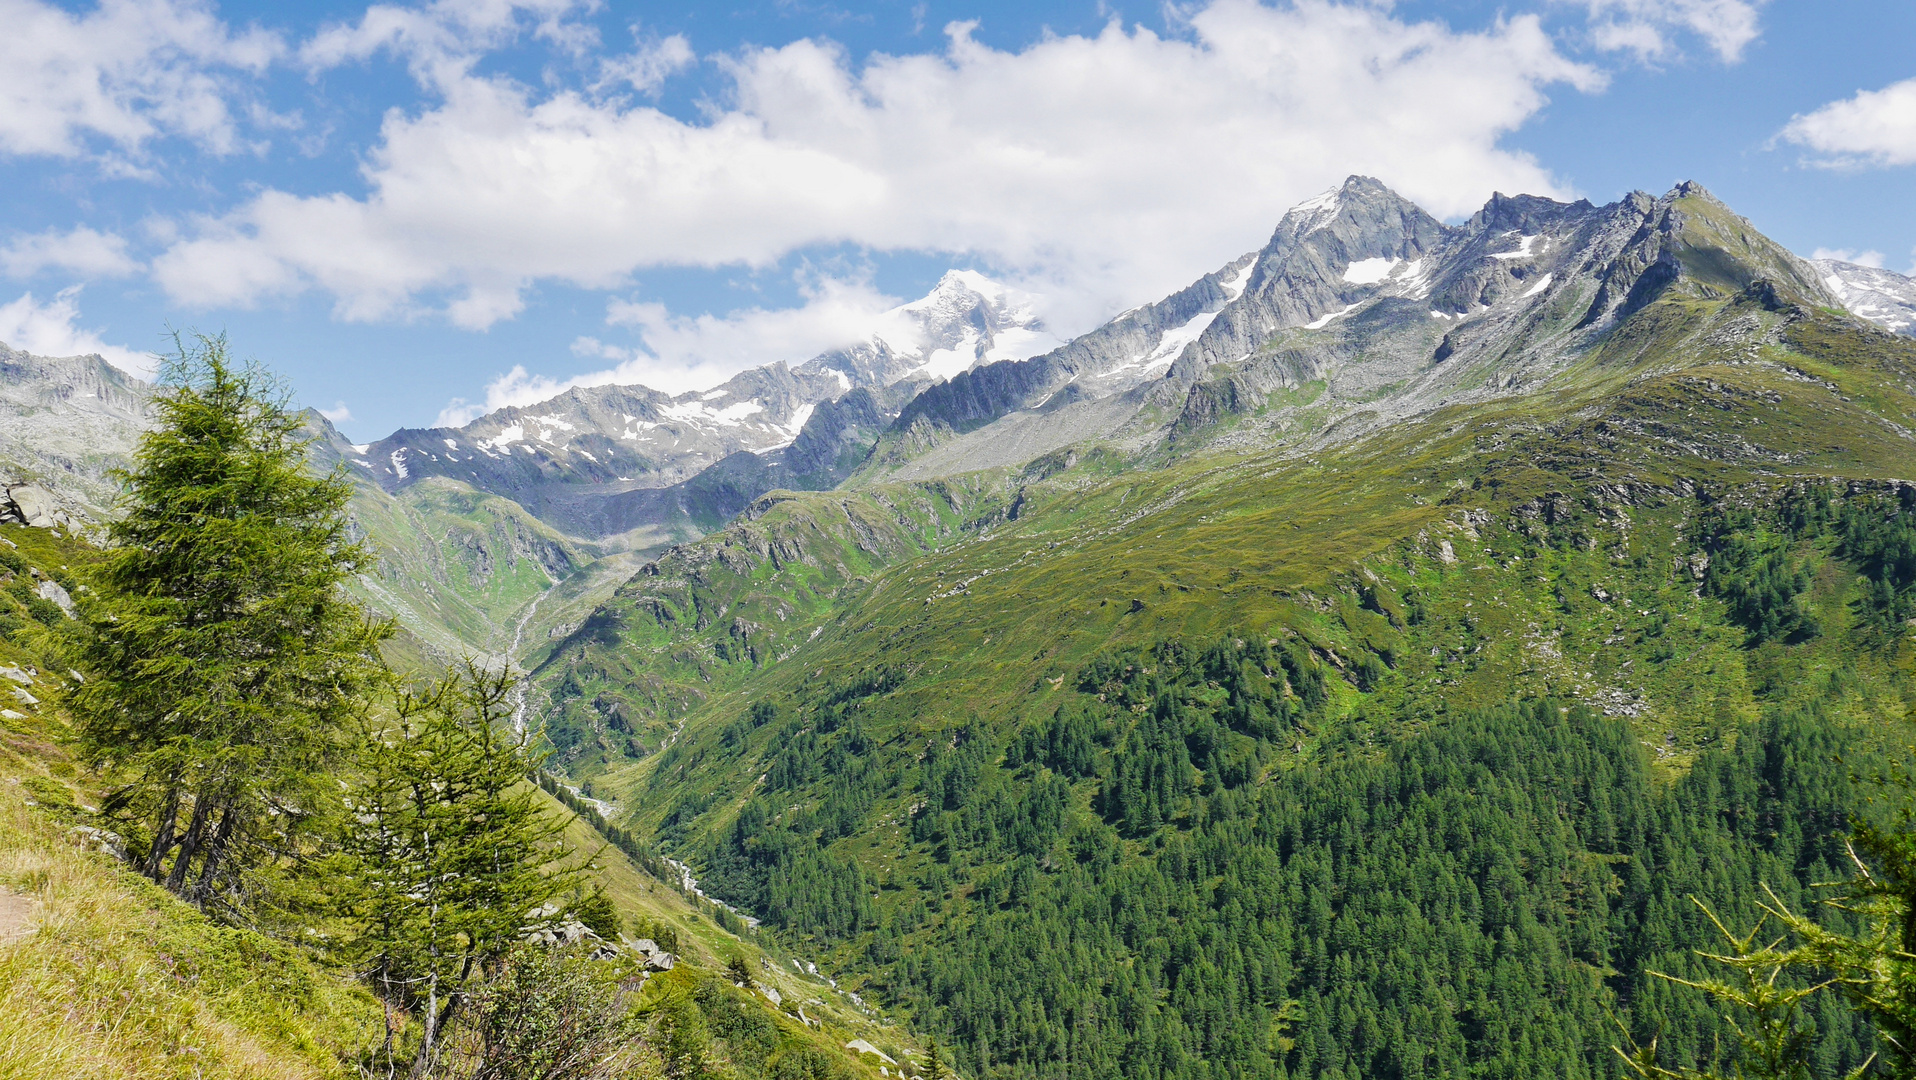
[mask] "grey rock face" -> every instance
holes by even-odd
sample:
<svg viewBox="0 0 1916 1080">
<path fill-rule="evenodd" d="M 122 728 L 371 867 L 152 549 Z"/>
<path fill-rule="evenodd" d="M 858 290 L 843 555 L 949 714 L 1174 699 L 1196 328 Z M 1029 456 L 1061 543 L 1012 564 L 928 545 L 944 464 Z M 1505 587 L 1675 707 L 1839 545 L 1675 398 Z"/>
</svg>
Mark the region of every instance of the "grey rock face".
<svg viewBox="0 0 1916 1080">
<path fill-rule="evenodd" d="M 85 825 L 75 825 L 68 832 L 83 849 L 98 852 L 119 861 L 124 861 L 128 858 L 124 839 L 118 834 L 112 831 Z"/>
<path fill-rule="evenodd" d="M 74 602 L 67 590 L 55 581 L 49 579 L 41 582 L 38 587 L 37 594 L 41 599 L 52 602 L 62 610 L 68 618 L 75 618 Z"/>
<path fill-rule="evenodd" d="M 782 363 L 749 370 L 708 392 L 668 395 L 640 386 L 578 387 L 532 407 L 503 409 L 456 429 L 404 429 L 371 445 L 338 447 L 357 474 L 392 492 L 431 476 L 445 476 L 512 499 L 561 531 L 596 540 L 628 533 L 631 546 L 644 547 L 701 533 L 721 523 L 771 486 L 828 488 L 850 473 L 905 401 L 924 386 L 991 360 L 1050 348 L 1058 342 L 1005 290 L 975 272 L 953 271 L 926 297 L 888 312 L 871 340 L 825 353 L 790 369 Z"/>
<path fill-rule="evenodd" d="M 1890 271 L 1836 260 L 1813 260 L 1812 265 L 1832 294 L 1852 313 L 1901 335 L 1916 336 L 1916 279 Z"/>
<path fill-rule="evenodd" d="M 112 367 L 98 356 L 55 358 L 33 356 L 0 344 L 0 483 L 6 486 L 7 499 L 0 502 L 0 514 L 24 521 L 30 513 L 44 526 L 102 521 L 110 512 L 118 489 L 107 473 L 126 464 L 147 421 L 151 386 Z"/>
<path fill-rule="evenodd" d="M 1462 226 L 1446 226 L 1370 178 L 1355 178 L 1285 214 L 1266 246 L 1155 305 L 1135 310 L 1051 353 L 1022 362 L 985 365 L 927 390 L 904 409 L 873 460 L 887 475 L 916 479 L 991 466 L 1016 465 L 1085 440 L 1103 439 L 1134 448 L 1198 436 L 1223 416 L 1265 411 L 1286 400 L 1276 424 L 1307 398 L 1319 414 L 1349 414 L 1351 421 L 1330 424 L 1340 438 L 1449 403 L 1513 394 L 1550 377 L 1647 304 L 1671 292 L 1699 299 L 1747 298 L 1772 311 L 1794 304 L 1833 306 L 1837 301 L 1815 267 L 1783 250 L 1695 184 L 1685 183 L 1658 198 L 1639 192 L 1607 206 L 1498 194 Z M 1128 383 L 1116 377 L 1146 356 L 1145 378 Z"/>
<path fill-rule="evenodd" d="M 0 504 L 0 520 L 8 520 L 38 528 L 52 528 L 67 523 L 68 517 L 53 494 L 36 484 L 15 484 L 5 489 L 5 501 Z"/>
</svg>

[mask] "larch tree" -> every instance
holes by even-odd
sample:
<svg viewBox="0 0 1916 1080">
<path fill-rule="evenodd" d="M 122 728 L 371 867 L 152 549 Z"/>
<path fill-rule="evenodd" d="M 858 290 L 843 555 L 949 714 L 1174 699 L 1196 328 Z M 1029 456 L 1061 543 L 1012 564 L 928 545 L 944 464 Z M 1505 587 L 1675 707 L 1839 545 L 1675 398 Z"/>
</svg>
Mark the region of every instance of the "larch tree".
<svg viewBox="0 0 1916 1080">
<path fill-rule="evenodd" d="M 312 825 L 337 794 L 328 770 L 347 748 L 347 722 L 383 670 L 376 647 L 393 630 L 352 603 L 342 586 L 372 563 L 368 549 L 351 535 L 345 511 L 352 488 L 339 472 L 319 476 L 310 467 L 302 421 L 275 380 L 259 367 L 234 363 L 224 337 L 178 336 L 154 403 L 157 421 L 138 446 L 103 561 L 80 596 L 80 618 L 63 645 L 80 678 L 64 696 L 85 759 L 118 781 L 107 807 L 126 822 L 144 874 L 195 904 L 236 909 L 247 893 L 248 871 L 302 854 Z"/>
<path fill-rule="evenodd" d="M 572 885 L 577 874 L 555 867 L 570 854 L 560 835 L 570 818 L 552 811 L 529 779 L 539 763 L 530 752 L 531 735 L 510 731 L 512 679 L 469 666 L 441 681 L 400 696 L 393 718 L 375 721 L 346 797 L 348 817 L 332 877 L 354 931 L 343 945 L 387 1004 L 417 1011 L 424 1028 L 411 1070 L 418 1077 L 431 1072 L 448 1025 L 487 974 L 540 919 L 553 897 Z M 385 1054 L 395 1053 L 390 1026 Z"/>
</svg>

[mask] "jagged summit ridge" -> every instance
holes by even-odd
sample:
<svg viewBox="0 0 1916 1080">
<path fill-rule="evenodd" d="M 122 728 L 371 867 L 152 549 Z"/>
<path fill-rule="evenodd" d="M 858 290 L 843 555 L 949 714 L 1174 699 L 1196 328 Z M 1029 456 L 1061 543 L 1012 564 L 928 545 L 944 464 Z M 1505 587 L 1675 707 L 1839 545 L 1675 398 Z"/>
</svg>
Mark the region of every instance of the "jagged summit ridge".
<svg viewBox="0 0 1916 1080">
<path fill-rule="evenodd" d="M 1061 349 L 1026 362 L 984 366 L 927 390 L 902 413 L 885 466 L 912 477 L 1014 463 L 1095 437 L 1136 449 L 1201 430 L 1223 414 L 1268 413 L 1274 396 L 1310 394 L 1315 413 L 1347 413 L 1361 422 L 1330 425 L 1339 439 L 1446 404 L 1523 392 L 1555 377 L 1645 307 L 1665 296 L 1716 304 L 1744 296 L 1767 308 L 1838 305 L 1814 267 L 1775 244 L 1696 183 L 1684 182 L 1660 197 L 1638 192 L 1607 206 L 1497 193 L 1463 225 L 1446 225 L 1373 178 L 1353 176 L 1337 189 L 1306 201 L 1283 216 L 1266 245 L 1161 302 L 1137 308 Z"/>
<path fill-rule="evenodd" d="M 974 270 L 953 269 L 947 272 L 925 297 L 898 306 L 883 314 L 869 340 L 826 352 L 799 366 L 797 371 L 838 378 L 847 391 L 855 386 L 884 387 L 908 380 L 924 381 L 948 378 L 981 363 L 1027 357 L 1056 347 L 1063 342 L 1048 332 L 1033 307 L 1031 299 Z"/>
<path fill-rule="evenodd" d="M 437 475 L 512 498 L 549 523 L 576 535 L 600 538 L 621 534 L 640 547 L 686 538 L 718 523 L 771 485 L 830 486 L 843 476 L 899 408 L 922 387 L 984 363 L 1046 351 L 1061 343 L 1046 331 L 1027 297 L 975 271 L 953 269 L 924 297 L 884 312 L 867 340 L 820 354 L 793 367 L 779 362 L 745 371 L 709 390 L 669 395 L 637 384 L 577 387 L 531 406 L 502 408 L 458 428 L 404 429 L 369 445 L 341 444 L 342 456 L 362 477 L 391 492 Z"/>
</svg>

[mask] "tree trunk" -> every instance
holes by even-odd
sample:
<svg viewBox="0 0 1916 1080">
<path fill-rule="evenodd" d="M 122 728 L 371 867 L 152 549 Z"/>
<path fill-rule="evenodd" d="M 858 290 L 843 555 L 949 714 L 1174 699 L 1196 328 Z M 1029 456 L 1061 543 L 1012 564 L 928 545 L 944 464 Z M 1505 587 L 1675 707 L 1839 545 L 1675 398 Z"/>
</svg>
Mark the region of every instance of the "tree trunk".
<svg viewBox="0 0 1916 1080">
<path fill-rule="evenodd" d="M 426 1008 L 424 1012 L 424 1030 L 421 1045 L 409 1075 L 414 1080 L 421 1080 L 429 1074 L 436 1051 L 436 1044 L 438 1013 L 438 974 L 436 970 L 429 974 Z"/>
<path fill-rule="evenodd" d="M 196 799 L 194 811 L 184 835 L 179 838 L 179 852 L 164 884 L 171 891 L 177 895 L 183 895 L 189 866 L 203 841 L 210 804 L 209 800 Z"/>
<path fill-rule="evenodd" d="M 157 883 L 161 881 L 166 855 L 179 841 L 174 832 L 181 792 L 176 784 L 168 788 L 162 804 L 162 810 L 159 822 L 153 833 L 153 844 L 142 869 L 146 877 Z"/>
<path fill-rule="evenodd" d="M 206 848 L 200 878 L 190 900 L 197 906 L 203 906 L 207 898 L 211 895 L 238 816 L 237 804 L 229 801 L 222 811 L 219 824 Z"/>
</svg>

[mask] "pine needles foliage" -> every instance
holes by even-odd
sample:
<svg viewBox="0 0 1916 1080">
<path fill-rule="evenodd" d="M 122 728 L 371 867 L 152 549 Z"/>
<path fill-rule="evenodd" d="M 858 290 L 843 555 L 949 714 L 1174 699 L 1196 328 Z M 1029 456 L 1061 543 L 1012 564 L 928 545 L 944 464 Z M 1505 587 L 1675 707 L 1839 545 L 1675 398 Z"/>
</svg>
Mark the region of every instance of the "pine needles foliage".
<svg viewBox="0 0 1916 1080">
<path fill-rule="evenodd" d="M 345 511 L 351 488 L 342 475 L 313 475 L 299 418 L 267 372 L 234 362 L 224 337 L 179 336 L 155 404 L 158 422 L 140 442 L 105 557 L 79 596 L 80 620 L 60 645 L 83 680 L 69 689 L 62 702 L 76 723 L 82 757 L 118 779 L 106 809 L 127 823 L 144 874 L 197 905 L 239 913 L 262 876 L 250 873 L 303 857 L 336 789 L 328 774 L 346 752 L 348 723 L 383 668 L 375 648 L 393 629 L 370 618 L 346 597 L 341 586 L 371 565 L 368 549 L 351 535 Z"/>
</svg>

